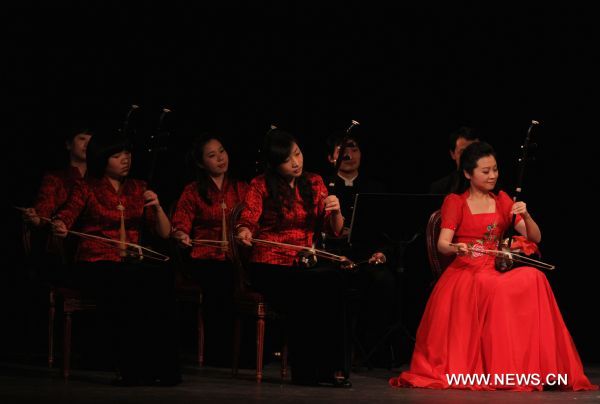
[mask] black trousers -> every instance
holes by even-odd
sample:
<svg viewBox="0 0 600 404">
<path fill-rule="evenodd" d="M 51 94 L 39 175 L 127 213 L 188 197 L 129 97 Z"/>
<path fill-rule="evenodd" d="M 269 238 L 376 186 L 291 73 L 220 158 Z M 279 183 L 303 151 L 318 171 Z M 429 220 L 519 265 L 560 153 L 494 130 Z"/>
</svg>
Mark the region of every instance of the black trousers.
<svg viewBox="0 0 600 404">
<path fill-rule="evenodd" d="M 154 265 L 146 263 L 125 263 L 103 261 L 90 263 L 80 263 L 75 266 L 73 273 L 73 284 L 80 289 L 84 295 L 94 298 L 97 303 L 97 339 L 99 352 L 109 355 L 122 377 L 133 380 L 151 381 L 157 379 L 168 382 L 180 378 L 177 337 L 177 323 L 174 290 L 174 280 L 171 269 L 162 265 Z"/>
<path fill-rule="evenodd" d="M 364 350 L 368 352 L 375 348 L 377 354 L 372 361 L 377 366 L 388 366 L 386 355 L 384 351 L 385 346 L 376 346 L 394 323 L 396 310 L 395 306 L 396 286 L 396 280 L 391 268 L 384 264 L 382 265 L 364 265 L 356 272 L 348 274 L 352 299 L 350 305 L 350 315 L 355 323 L 355 335 Z"/>
<path fill-rule="evenodd" d="M 205 325 L 206 351 L 205 361 L 208 365 L 217 366 L 231 366 L 232 361 L 233 309 L 233 264 L 228 261 L 202 260 L 191 259 L 186 265 L 185 276 L 197 281 L 202 286 L 203 300 L 203 312 Z"/>
<path fill-rule="evenodd" d="M 331 379 L 336 371 L 342 371 L 349 377 L 347 324 L 345 312 L 345 293 L 347 289 L 345 277 L 341 270 L 325 266 L 318 266 L 310 269 L 263 264 L 252 264 L 250 270 L 253 287 L 265 295 L 268 303 L 285 314 L 292 376 L 293 382 L 310 383 Z"/>
</svg>

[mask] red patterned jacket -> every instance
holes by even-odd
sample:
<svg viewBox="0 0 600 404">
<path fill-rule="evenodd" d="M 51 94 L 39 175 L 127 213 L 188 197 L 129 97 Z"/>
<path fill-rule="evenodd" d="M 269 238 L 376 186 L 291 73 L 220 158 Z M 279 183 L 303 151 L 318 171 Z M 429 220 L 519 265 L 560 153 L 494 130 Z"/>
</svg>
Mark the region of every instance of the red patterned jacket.
<svg viewBox="0 0 600 404">
<path fill-rule="evenodd" d="M 324 212 L 324 199 L 329 195 L 321 177 L 317 174 L 305 173 L 313 192 L 314 209 L 309 216 L 304 206 L 298 187 L 294 188 L 295 196 L 291 206 L 284 206 L 283 215 L 279 215 L 277 211 L 270 205 L 265 176 L 261 175 L 253 179 L 245 199 L 245 208 L 242 212 L 237 227 L 248 227 L 251 231 L 254 238 L 308 247 L 312 246 L 313 238 L 315 231 L 321 228 L 330 233 L 329 220 L 330 212 Z M 293 266 L 296 258 L 296 252 L 292 250 L 254 244 L 250 258 L 251 262 Z"/>
<path fill-rule="evenodd" d="M 54 213 L 65 203 L 76 182 L 81 181 L 83 178 L 78 168 L 70 165 L 67 169 L 45 173 L 34 205 L 35 210 L 40 217 L 51 218 Z"/>
<path fill-rule="evenodd" d="M 121 213 L 117 208 L 120 203 L 124 206 L 126 241 L 132 243 L 139 243 L 141 226 L 146 225 L 153 229 L 155 222 L 155 213 L 153 208 L 144 209 L 145 202 L 143 194 L 146 190 L 146 183 L 140 180 L 128 179 L 122 184 L 120 196 L 107 178 L 103 177 L 102 179 L 90 179 L 76 183 L 69 198 L 62 209 L 57 212 L 56 217 L 64 222 L 69 229 L 77 219 L 80 232 L 119 240 L 119 233 Z M 76 256 L 76 261 L 121 261 L 118 249 L 94 240 L 81 238 Z"/>
<path fill-rule="evenodd" d="M 182 231 L 187 234 L 193 239 L 222 240 L 222 223 L 223 215 L 222 202 L 224 202 L 227 218 L 236 204 L 244 200 L 248 187 L 245 182 L 230 180 L 226 177 L 220 191 L 213 181 L 209 181 L 208 196 L 212 202 L 211 206 L 201 198 L 198 192 L 196 182 L 192 182 L 186 186 L 176 205 L 172 220 L 173 231 Z M 226 260 L 225 253 L 219 248 L 195 245 L 190 254 L 192 258 L 197 259 Z"/>
</svg>

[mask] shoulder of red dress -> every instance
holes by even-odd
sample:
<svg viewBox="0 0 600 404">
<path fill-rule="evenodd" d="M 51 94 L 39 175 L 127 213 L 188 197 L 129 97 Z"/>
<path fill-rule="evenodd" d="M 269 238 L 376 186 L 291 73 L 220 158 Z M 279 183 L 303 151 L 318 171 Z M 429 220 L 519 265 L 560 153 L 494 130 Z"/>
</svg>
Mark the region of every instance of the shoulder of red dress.
<svg viewBox="0 0 600 404">
<path fill-rule="evenodd" d="M 450 193 L 445 197 L 444 202 L 444 203 L 448 202 L 461 203 L 467 198 L 468 194 L 464 193 L 462 194 Z"/>
<path fill-rule="evenodd" d="M 502 190 L 498 192 L 497 198 L 502 199 L 513 199 L 504 191 Z"/>
</svg>

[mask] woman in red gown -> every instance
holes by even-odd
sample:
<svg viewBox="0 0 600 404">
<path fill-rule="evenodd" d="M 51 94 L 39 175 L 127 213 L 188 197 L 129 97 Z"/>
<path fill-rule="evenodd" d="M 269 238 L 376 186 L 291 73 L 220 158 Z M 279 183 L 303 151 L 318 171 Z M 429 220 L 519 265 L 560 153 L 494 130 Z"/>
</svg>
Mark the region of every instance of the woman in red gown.
<svg viewBox="0 0 600 404">
<path fill-rule="evenodd" d="M 494 257 L 476 251 L 486 249 L 497 249 L 497 241 L 511 223 L 513 213 L 517 215 L 515 230 L 532 242 L 539 243 L 541 236 L 539 228 L 529 213 L 524 202 L 513 202 L 505 192 L 494 193 L 498 172 L 494 150 L 486 142 L 476 142 L 465 149 L 461 158 L 461 169 L 468 182 L 468 188 L 464 193 L 447 195 L 442 207 L 442 226 L 437 249 L 445 255 L 458 255 L 439 279 L 430 297 L 418 330 L 415 348 L 409 370 L 390 380 L 390 385 L 441 389 L 450 388 L 481 390 L 542 390 L 549 387 L 565 390 L 593 390 L 599 387 L 591 384 L 583 372 L 582 364 L 572 339 L 566 327 L 547 279 L 540 270 L 530 267 L 519 267 L 507 272 L 500 272 L 495 269 Z"/>
</svg>

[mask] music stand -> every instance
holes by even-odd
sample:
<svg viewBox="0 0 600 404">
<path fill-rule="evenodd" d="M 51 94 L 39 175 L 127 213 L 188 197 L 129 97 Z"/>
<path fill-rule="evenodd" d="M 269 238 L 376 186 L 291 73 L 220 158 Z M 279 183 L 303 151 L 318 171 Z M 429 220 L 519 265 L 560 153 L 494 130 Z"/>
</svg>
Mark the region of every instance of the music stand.
<svg viewBox="0 0 600 404">
<path fill-rule="evenodd" d="M 441 207 L 445 195 L 435 194 L 416 194 L 364 193 L 366 194 L 356 194 L 348 239 L 349 245 L 391 246 L 393 260 L 387 260 L 395 262 L 395 271 L 399 277 L 405 270 L 405 254 L 408 247 L 417 240 L 424 240 L 424 237 L 419 238 L 425 231 L 430 215 Z M 398 300 L 396 304 L 398 320 L 386 331 L 365 356 L 363 362 L 368 364 L 373 355 L 397 330 L 401 330 L 414 342 L 414 337 L 409 333 L 402 321 L 402 311 L 400 307 L 400 298 L 397 292 Z M 423 263 L 427 263 L 427 257 L 423 257 Z"/>
</svg>

